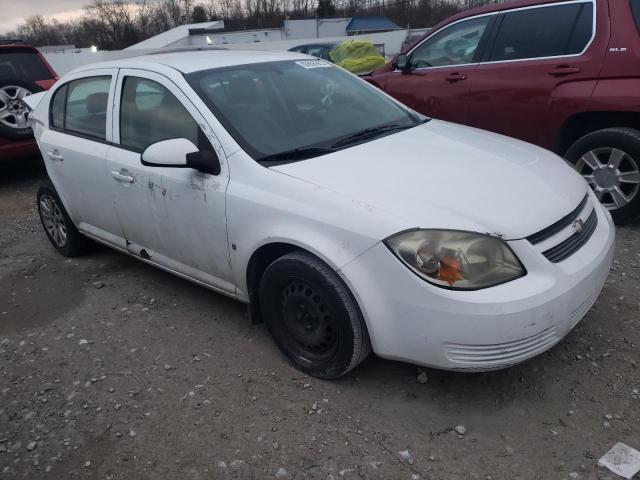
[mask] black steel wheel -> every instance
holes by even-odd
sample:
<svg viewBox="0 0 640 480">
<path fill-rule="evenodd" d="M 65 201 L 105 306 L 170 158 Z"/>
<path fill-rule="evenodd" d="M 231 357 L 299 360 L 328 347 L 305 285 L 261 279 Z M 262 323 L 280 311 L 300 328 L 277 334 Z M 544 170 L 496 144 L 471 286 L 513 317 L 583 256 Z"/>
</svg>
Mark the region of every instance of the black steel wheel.
<svg viewBox="0 0 640 480">
<path fill-rule="evenodd" d="M 297 367 L 306 373 L 322 378 L 336 378 L 345 374 L 364 360 L 371 350 L 369 339 L 363 318 L 350 292 L 337 274 L 319 259 L 302 251 L 291 253 L 277 259 L 266 269 L 261 282 L 259 296 L 263 317 L 278 347 Z"/>
</svg>

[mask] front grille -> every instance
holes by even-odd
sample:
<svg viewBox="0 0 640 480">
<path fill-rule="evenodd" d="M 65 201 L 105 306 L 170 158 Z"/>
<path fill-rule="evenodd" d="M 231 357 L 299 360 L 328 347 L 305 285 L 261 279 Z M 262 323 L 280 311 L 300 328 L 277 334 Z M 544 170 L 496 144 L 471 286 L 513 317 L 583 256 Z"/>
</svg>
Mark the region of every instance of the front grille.
<svg viewBox="0 0 640 480">
<path fill-rule="evenodd" d="M 587 243 L 597 226 L 598 221 L 595 208 L 584 223 L 582 230 L 576 233 L 557 245 L 543 252 L 543 255 L 552 262 L 555 263 L 561 262 L 569 257 Z"/>
<path fill-rule="evenodd" d="M 542 230 L 525 238 L 534 245 L 542 242 L 558 233 L 571 224 L 580 214 L 587 203 L 588 195 L 587 193 L 576 209 L 575 209 L 557 222 Z"/>
<path fill-rule="evenodd" d="M 472 345 L 466 344 L 455 344 L 449 343 L 445 344 L 447 358 L 453 362 L 480 367 L 515 363 L 535 355 L 544 351 L 559 341 L 560 337 L 555 330 L 551 328 L 529 337 L 515 341 L 498 344 Z"/>
</svg>

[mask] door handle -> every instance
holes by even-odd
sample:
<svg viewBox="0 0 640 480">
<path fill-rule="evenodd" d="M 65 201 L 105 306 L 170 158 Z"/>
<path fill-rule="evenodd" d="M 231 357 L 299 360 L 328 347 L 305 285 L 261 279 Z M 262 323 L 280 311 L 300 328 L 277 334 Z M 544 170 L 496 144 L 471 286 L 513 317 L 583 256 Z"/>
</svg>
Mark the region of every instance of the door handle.
<svg viewBox="0 0 640 480">
<path fill-rule="evenodd" d="M 457 72 L 455 72 L 450 74 L 446 77 L 446 81 L 452 83 L 465 80 L 467 79 L 467 75 Z"/>
<path fill-rule="evenodd" d="M 575 74 L 581 72 L 581 68 L 577 67 L 572 67 L 568 65 L 560 65 L 555 69 L 549 72 L 548 71 L 549 75 L 554 76 L 562 76 L 566 75 Z"/>
<path fill-rule="evenodd" d="M 112 177 L 118 181 L 126 183 L 133 183 L 135 179 L 134 178 L 134 177 L 130 175 L 128 171 L 124 170 L 120 170 L 122 171 L 112 171 L 111 173 Z"/>
<path fill-rule="evenodd" d="M 47 156 L 52 160 L 54 161 L 61 162 L 65 159 L 64 158 L 62 154 L 60 154 L 59 150 L 55 149 L 55 150 L 48 152 L 47 151 Z"/>
</svg>

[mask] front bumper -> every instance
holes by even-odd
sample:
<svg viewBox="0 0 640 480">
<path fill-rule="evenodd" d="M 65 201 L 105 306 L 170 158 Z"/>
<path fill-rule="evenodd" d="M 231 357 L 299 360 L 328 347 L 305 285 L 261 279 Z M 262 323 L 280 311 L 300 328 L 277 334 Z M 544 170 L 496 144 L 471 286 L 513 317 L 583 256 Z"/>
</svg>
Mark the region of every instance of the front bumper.
<svg viewBox="0 0 640 480">
<path fill-rule="evenodd" d="M 381 357 L 442 369 L 478 371 L 499 369 L 521 362 L 539 354 L 555 345 L 573 329 L 595 302 L 606 280 L 613 257 L 615 230 L 609 213 L 597 203 L 598 226 L 587 243 L 570 257 L 559 263 L 551 263 L 526 240 L 509 241 L 510 245 L 529 271 L 526 276 L 499 286 L 476 291 L 458 291 L 442 289 L 429 284 L 416 276 L 391 253 L 383 243 L 378 244 L 344 267 L 340 272 L 356 297 L 367 324 L 374 351 Z"/>
</svg>

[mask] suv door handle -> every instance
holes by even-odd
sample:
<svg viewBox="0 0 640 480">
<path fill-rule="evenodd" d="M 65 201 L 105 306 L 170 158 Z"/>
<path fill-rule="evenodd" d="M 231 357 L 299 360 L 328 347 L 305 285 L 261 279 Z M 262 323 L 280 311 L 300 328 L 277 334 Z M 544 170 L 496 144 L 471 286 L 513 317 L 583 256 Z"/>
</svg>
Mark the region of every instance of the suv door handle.
<svg viewBox="0 0 640 480">
<path fill-rule="evenodd" d="M 560 65 L 553 70 L 549 72 L 548 71 L 549 75 L 556 76 L 562 76 L 566 75 L 575 74 L 581 72 L 581 68 L 577 67 L 572 67 L 568 65 Z"/>
<path fill-rule="evenodd" d="M 54 161 L 61 162 L 65 159 L 64 158 L 62 154 L 60 154 L 59 150 L 55 149 L 55 150 L 48 152 L 47 151 L 47 156 L 52 160 Z"/>
<path fill-rule="evenodd" d="M 118 181 L 126 183 L 133 183 L 135 179 L 134 178 L 134 177 L 130 175 L 128 171 L 124 170 L 119 170 L 121 171 L 112 171 L 111 173 L 112 177 Z"/>
<path fill-rule="evenodd" d="M 452 83 L 468 79 L 466 75 L 458 72 L 455 72 L 450 74 L 446 77 L 446 81 Z"/>
</svg>

